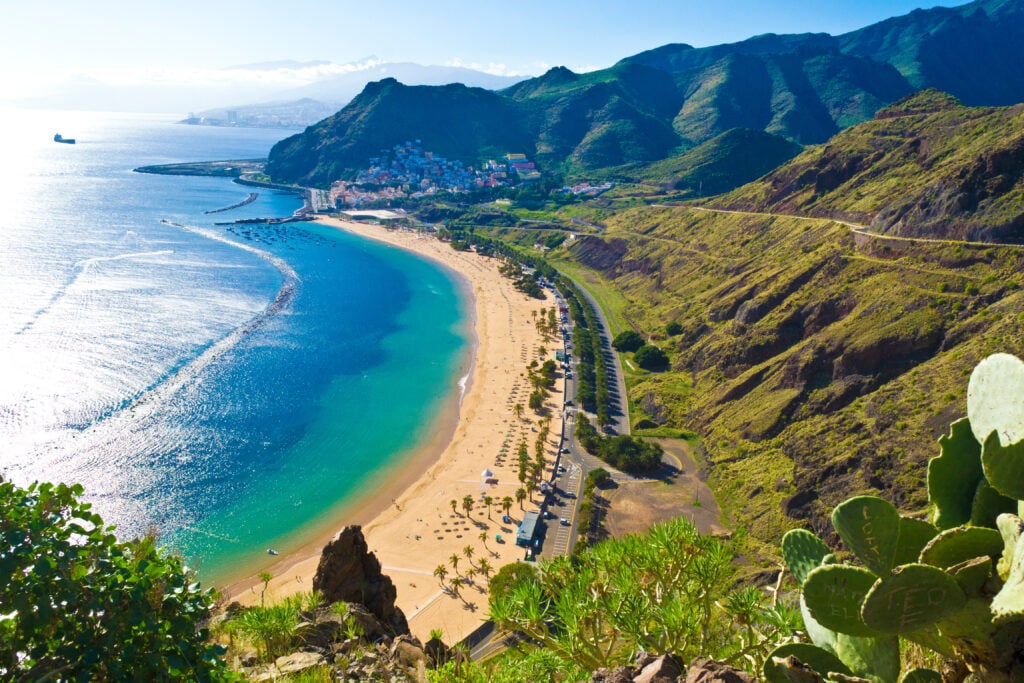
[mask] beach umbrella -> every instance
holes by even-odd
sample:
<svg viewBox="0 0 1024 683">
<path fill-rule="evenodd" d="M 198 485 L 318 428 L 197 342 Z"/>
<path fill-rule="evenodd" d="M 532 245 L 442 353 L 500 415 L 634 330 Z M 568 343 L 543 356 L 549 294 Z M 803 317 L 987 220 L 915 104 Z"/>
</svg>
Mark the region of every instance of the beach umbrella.
<svg viewBox="0 0 1024 683">
<path fill-rule="evenodd" d="M 488 478 L 493 477 L 493 473 L 490 469 L 486 469 L 481 473 L 481 477 Z"/>
</svg>

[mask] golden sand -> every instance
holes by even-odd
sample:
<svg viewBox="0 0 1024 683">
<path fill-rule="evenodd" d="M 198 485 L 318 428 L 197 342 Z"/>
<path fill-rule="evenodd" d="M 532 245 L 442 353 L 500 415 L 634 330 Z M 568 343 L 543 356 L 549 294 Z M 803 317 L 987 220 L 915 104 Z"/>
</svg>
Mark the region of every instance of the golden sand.
<svg viewBox="0 0 1024 683">
<path fill-rule="evenodd" d="M 448 644 L 461 640 L 487 619 L 487 579 L 480 571 L 482 557 L 493 570 L 524 557 L 524 550 L 514 545 L 516 522 L 501 524 L 500 500 L 518 489 L 516 449 L 526 439 L 532 459 L 538 418 L 526 407 L 531 389 L 525 371 L 542 346 L 552 353 L 559 342 L 544 338 L 535 325 L 541 309 L 555 305 L 550 293 L 545 301 L 528 298 L 498 273 L 498 260 L 452 249 L 449 244 L 413 232 L 333 219 L 319 219 L 322 223 L 408 250 L 439 263 L 465 280 L 471 301 L 475 353 L 468 386 L 460 405 L 452 405 L 449 416 L 441 419 L 432 441 L 404 460 L 399 469 L 382 476 L 379 485 L 342 510 L 334 523 L 298 551 L 282 557 L 269 571 L 275 576 L 267 591 L 267 599 L 310 590 L 323 544 L 345 524 L 362 524 L 369 546 L 397 587 L 397 603 L 409 619 L 412 632 L 425 641 L 432 629 L 441 629 Z M 546 406 L 553 417 L 547 442 L 547 479 L 555 457 L 560 432 L 563 383 L 560 379 Z M 259 580 L 252 577 L 227 588 L 224 595 L 245 602 L 258 601 Z M 446 591 L 433 571 L 441 564 L 447 569 Z M 469 583 L 452 592 L 449 581 L 456 574 Z M 469 494 L 475 503 L 468 517 L 462 510 L 461 502 Z M 519 504 L 513 503 L 510 513 L 514 520 L 523 517 Z M 489 511 L 483 507 L 482 496 L 495 499 Z M 522 419 L 513 414 L 516 403 L 523 406 Z M 453 567 L 451 557 L 458 554 L 457 571 Z M 485 483 L 484 470 L 494 473 Z M 525 501 L 526 511 L 538 508 Z"/>
</svg>

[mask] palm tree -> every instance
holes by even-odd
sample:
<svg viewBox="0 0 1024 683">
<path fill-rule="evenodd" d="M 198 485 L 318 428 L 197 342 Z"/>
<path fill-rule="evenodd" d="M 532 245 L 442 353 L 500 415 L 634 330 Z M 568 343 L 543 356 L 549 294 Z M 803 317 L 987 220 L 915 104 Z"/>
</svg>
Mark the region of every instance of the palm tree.
<svg viewBox="0 0 1024 683">
<path fill-rule="evenodd" d="M 517 419 L 522 419 L 524 409 L 522 404 L 517 402 L 513 408 L 513 413 Z"/>
<path fill-rule="evenodd" d="M 451 499 L 453 500 L 450 500 L 450 505 L 454 513 L 452 514 L 457 513 L 457 509 L 458 503 L 455 499 Z"/>
<path fill-rule="evenodd" d="M 485 576 L 485 578 L 489 578 L 489 575 L 492 570 L 492 568 L 486 558 L 481 558 L 478 563 L 477 571 Z"/>
<path fill-rule="evenodd" d="M 269 583 L 273 578 L 272 574 L 268 572 L 261 572 L 258 576 L 259 580 L 263 583 L 263 587 L 260 594 L 260 604 L 262 608 L 264 604 L 265 593 L 268 587 Z"/>
<path fill-rule="evenodd" d="M 454 594 L 457 596 L 459 595 L 459 588 L 463 585 L 463 580 L 458 576 L 456 576 L 451 578 L 449 583 Z"/>
<path fill-rule="evenodd" d="M 487 545 L 487 541 L 489 534 L 487 530 L 480 531 L 479 537 L 482 542 L 484 546 L 485 550 L 488 550 Z"/>
<path fill-rule="evenodd" d="M 472 559 L 474 552 L 474 548 L 470 545 L 466 545 L 463 550 L 463 553 L 469 562 L 472 566 Z"/>
<path fill-rule="evenodd" d="M 450 556 L 449 560 L 453 568 L 457 573 L 458 564 L 461 558 L 458 554 L 454 553 Z"/>
<path fill-rule="evenodd" d="M 535 480 L 531 479 L 525 483 L 527 495 L 532 503 L 532 494 L 535 490 L 537 486 Z"/>
<path fill-rule="evenodd" d="M 511 508 L 513 501 L 512 497 L 508 496 L 504 496 L 501 502 L 501 506 L 504 514 L 507 516 Z"/>
<path fill-rule="evenodd" d="M 521 510 L 524 510 L 523 503 L 527 496 L 527 492 L 522 488 L 518 488 L 515 492 L 515 497 L 516 501 L 520 504 Z"/>
<path fill-rule="evenodd" d="M 491 507 L 494 502 L 493 497 L 489 496 L 484 496 L 483 502 L 487 509 L 487 515 L 488 519 L 491 519 Z"/>
<path fill-rule="evenodd" d="M 468 517 L 473 507 L 473 499 L 471 495 L 466 495 L 462 500 L 462 508 L 465 510 L 467 518 Z"/>
<path fill-rule="evenodd" d="M 443 564 L 436 567 L 433 573 L 434 576 L 437 577 L 443 588 L 445 579 L 447 575 L 447 569 Z"/>
</svg>

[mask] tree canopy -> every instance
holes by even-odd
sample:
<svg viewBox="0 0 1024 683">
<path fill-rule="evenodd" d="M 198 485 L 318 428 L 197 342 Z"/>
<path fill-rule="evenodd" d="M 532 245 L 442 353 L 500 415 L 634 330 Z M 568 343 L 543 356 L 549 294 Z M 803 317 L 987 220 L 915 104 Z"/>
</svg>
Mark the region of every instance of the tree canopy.
<svg viewBox="0 0 1024 683">
<path fill-rule="evenodd" d="M 218 680 L 226 673 L 220 647 L 209 644 L 203 624 L 214 602 L 210 591 L 201 591 L 180 559 L 167 554 L 150 537 L 120 543 L 90 505 L 79 500 L 83 490 L 80 485 L 37 483 L 23 489 L 9 482 L 0 482 L 0 679 L 69 681 L 100 680 Z"/>
<path fill-rule="evenodd" d="M 647 344 L 637 349 L 634 355 L 634 359 L 638 366 L 647 370 L 661 370 L 667 368 L 669 364 L 668 356 L 659 347 Z"/>
<path fill-rule="evenodd" d="M 628 352 L 635 351 L 645 345 L 645 340 L 636 332 L 632 330 L 627 330 L 618 334 L 612 341 L 612 346 L 617 350 L 624 352 Z"/>
</svg>

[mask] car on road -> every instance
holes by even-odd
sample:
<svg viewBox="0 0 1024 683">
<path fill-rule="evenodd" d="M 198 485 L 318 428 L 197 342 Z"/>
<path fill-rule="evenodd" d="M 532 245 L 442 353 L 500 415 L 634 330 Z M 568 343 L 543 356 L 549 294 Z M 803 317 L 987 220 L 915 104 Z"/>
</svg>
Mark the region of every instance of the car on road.
<svg viewBox="0 0 1024 683">
<path fill-rule="evenodd" d="M 568 406 L 574 406 L 574 401 L 571 399 L 569 399 L 565 401 L 565 405 Z"/>
<path fill-rule="evenodd" d="M 570 522 L 569 520 L 565 518 L 561 518 L 559 523 L 563 526 L 570 526 Z"/>
<path fill-rule="evenodd" d="M 560 453 L 565 454 L 569 454 L 570 452 L 571 451 L 567 448 L 562 448 L 560 452 Z M 560 469 L 564 470 L 564 468 L 560 467 Z"/>
</svg>

